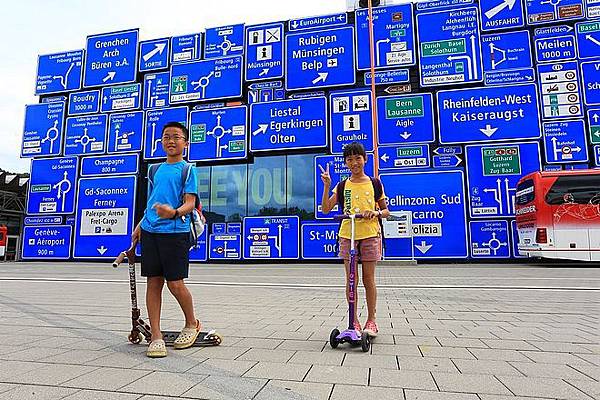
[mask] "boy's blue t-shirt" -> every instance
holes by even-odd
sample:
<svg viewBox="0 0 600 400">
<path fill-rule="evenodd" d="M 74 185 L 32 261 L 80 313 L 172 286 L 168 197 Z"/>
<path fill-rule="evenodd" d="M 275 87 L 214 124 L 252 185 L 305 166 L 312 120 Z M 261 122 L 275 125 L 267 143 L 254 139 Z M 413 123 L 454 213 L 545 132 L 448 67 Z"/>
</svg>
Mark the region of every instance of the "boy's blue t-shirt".
<svg viewBox="0 0 600 400">
<path fill-rule="evenodd" d="M 183 204 L 182 195 L 182 175 L 186 161 L 179 162 L 170 164 L 165 162 L 160 165 L 156 170 L 152 183 L 148 181 L 148 200 L 144 218 L 140 227 L 148 232 L 157 233 L 185 233 L 190 231 L 189 221 L 190 215 L 183 216 L 176 219 L 164 219 L 159 217 L 156 211 L 152 206 L 156 203 L 167 204 L 176 209 Z M 197 196 L 197 177 L 193 166 L 189 169 L 189 173 L 184 186 L 184 193 L 193 194 Z"/>
</svg>

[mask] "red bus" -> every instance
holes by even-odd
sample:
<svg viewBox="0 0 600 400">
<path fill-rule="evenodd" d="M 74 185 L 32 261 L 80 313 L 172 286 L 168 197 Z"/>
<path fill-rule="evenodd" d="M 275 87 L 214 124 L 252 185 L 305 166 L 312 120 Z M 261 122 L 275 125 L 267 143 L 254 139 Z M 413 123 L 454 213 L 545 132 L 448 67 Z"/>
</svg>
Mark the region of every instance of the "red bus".
<svg viewBox="0 0 600 400">
<path fill-rule="evenodd" d="M 0 226 L 0 261 L 2 261 L 3 260 L 5 256 L 5 252 L 7 244 L 7 232 L 8 230 L 6 226 Z"/>
<path fill-rule="evenodd" d="M 516 194 L 516 220 L 519 238 L 518 249 L 520 254 L 525 256 L 590 261 L 600 261 L 600 170 L 572 170 L 574 171 L 536 172 L 525 176 L 518 182 Z"/>
</svg>

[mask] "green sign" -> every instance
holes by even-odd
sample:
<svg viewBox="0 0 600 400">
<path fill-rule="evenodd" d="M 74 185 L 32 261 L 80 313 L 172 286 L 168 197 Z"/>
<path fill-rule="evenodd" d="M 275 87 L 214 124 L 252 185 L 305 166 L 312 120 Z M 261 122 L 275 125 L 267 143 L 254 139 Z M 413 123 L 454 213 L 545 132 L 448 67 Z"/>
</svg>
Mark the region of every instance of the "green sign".
<svg viewBox="0 0 600 400">
<path fill-rule="evenodd" d="M 206 124 L 195 124 L 191 126 L 191 143 L 204 143 L 206 140 Z"/>
<path fill-rule="evenodd" d="M 579 24 L 578 27 L 578 33 L 594 32 L 599 31 L 600 31 L 600 23 L 596 22 L 591 22 L 589 23 Z"/>
<path fill-rule="evenodd" d="M 243 152 L 245 148 L 245 141 L 243 140 L 237 140 L 233 141 L 230 141 L 229 144 L 229 152 Z"/>
<path fill-rule="evenodd" d="M 412 117 L 421 117 L 425 115 L 422 96 L 413 96 L 411 97 L 402 97 L 386 99 L 385 103 L 386 119 L 392 119 Z"/>
<path fill-rule="evenodd" d="M 600 144 L 600 125 L 591 125 L 591 120 L 590 123 L 590 128 L 589 130 L 591 142 L 593 144 Z"/>
<path fill-rule="evenodd" d="M 506 146 L 502 147 L 498 147 L 482 148 L 483 172 L 484 176 L 507 175 L 520 175 L 521 171 L 519 150 L 519 146 Z"/>
<path fill-rule="evenodd" d="M 49 192 L 51 191 L 51 185 L 49 184 L 40 184 L 38 185 L 32 185 L 31 187 L 31 191 L 32 193 Z"/>
<path fill-rule="evenodd" d="M 429 42 L 421 43 L 421 53 L 423 57 L 434 56 L 448 55 L 457 54 L 466 54 L 466 42 L 464 37 L 459 39 L 444 40 Z"/>
<path fill-rule="evenodd" d="M 397 157 L 414 156 L 421 156 L 423 152 L 421 147 L 400 147 L 398 148 L 397 149 Z"/>
<path fill-rule="evenodd" d="M 390 36 L 393 37 L 402 37 L 406 36 L 406 30 L 404 29 L 397 29 L 399 30 L 394 30 L 390 31 Z"/>
<path fill-rule="evenodd" d="M 179 76 L 177 77 L 173 77 L 171 81 L 171 93 L 175 94 L 178 93 L 183 93 L 187 92 L 187 76 Z"/>
</svg>

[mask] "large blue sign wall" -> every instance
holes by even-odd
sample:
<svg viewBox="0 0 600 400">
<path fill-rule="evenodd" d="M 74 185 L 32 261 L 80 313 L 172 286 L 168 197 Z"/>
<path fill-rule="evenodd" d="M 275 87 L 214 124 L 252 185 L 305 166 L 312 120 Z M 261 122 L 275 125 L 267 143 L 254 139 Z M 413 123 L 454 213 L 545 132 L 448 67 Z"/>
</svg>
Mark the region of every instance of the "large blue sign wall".
<svg viewBox="0 0 600 400">
<path fill-rule="evenodd" d="M 413 240 L 391 239 L 386 241 L 385 258 L 452 259 L 490 259 L 515 258 L 514 195 L 518 178 L 537 169 L 595 168 L 600 164 L 600 18 L 597 7 L 580 0 L 567 0 L 568 12 L 558 12 L 551 2 L 535 0 L 498 1 L 464 0 L 449 7 L 448 2 L 434 1 L 378 7 L 373 10 L 373 53 L 370 48 L 368 10 L 280 21 L 264 21 L 257 25 L 230 25 L 184 35 L 139 41 L 139 29 L 97 33 L 81 39 L 81 48 L 39 56 L 34 87 L 40 103 L 26 105 L 21 157 L 33 158 L 22 256 L 27 259 L 110 258 L 124 249 L 144 203 L 147 165 L 166 160 L 160 142 L 162 125 L 170 121 L 182 122 L 190 129 L 190 146 L 184 157 L 198 166 L 252 166 L 267 156 L 309 154 L 315 157 L 304 172 L 302 185 L 315 186 L 313 215 L 293 215 L 294 211 L 248 211 L 228 223 L 211 225 L 192 256 L 193 261 L 227 260 L 330 259 L 337 257 L 337 223 L 319 209 L 323 189 L 319 169 L 328 167 L 335 181 L 349 177 L 341 154 L 349 141 L 361 141 L 368 153 L 367 173 L 371 174 L 377 158 L 390 209 L 413 212 Z M 374 61 L 375 77 L 371 77 L 370 62 Z M 376 86 L 375 97 L 370 88 L 372 78 Z"/>
</svg>

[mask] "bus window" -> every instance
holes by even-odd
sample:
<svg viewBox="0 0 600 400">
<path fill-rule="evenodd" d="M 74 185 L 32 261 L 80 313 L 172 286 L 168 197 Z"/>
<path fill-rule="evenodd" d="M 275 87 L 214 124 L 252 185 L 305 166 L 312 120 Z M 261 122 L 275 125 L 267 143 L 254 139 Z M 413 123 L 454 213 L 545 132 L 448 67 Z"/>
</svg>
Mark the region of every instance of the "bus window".
<svg viewBox="0 0 600 400">
<path fill-rule="evenodd" d="M 535 198 L 534 182 L 533 179 L 528 179 L 519 183 L 517 187 L 516 194 L 516 205 L 524 205 L 528 204 L 534 200 Z"/>
<path fill-rule="evenodd" d="M 553 205 L 568 204 L 600 204 L 600 175 L 581 175 L 577 176 L 559 176 L 548 192 L 545 199 L 547 204 Z"/>
</svg>

